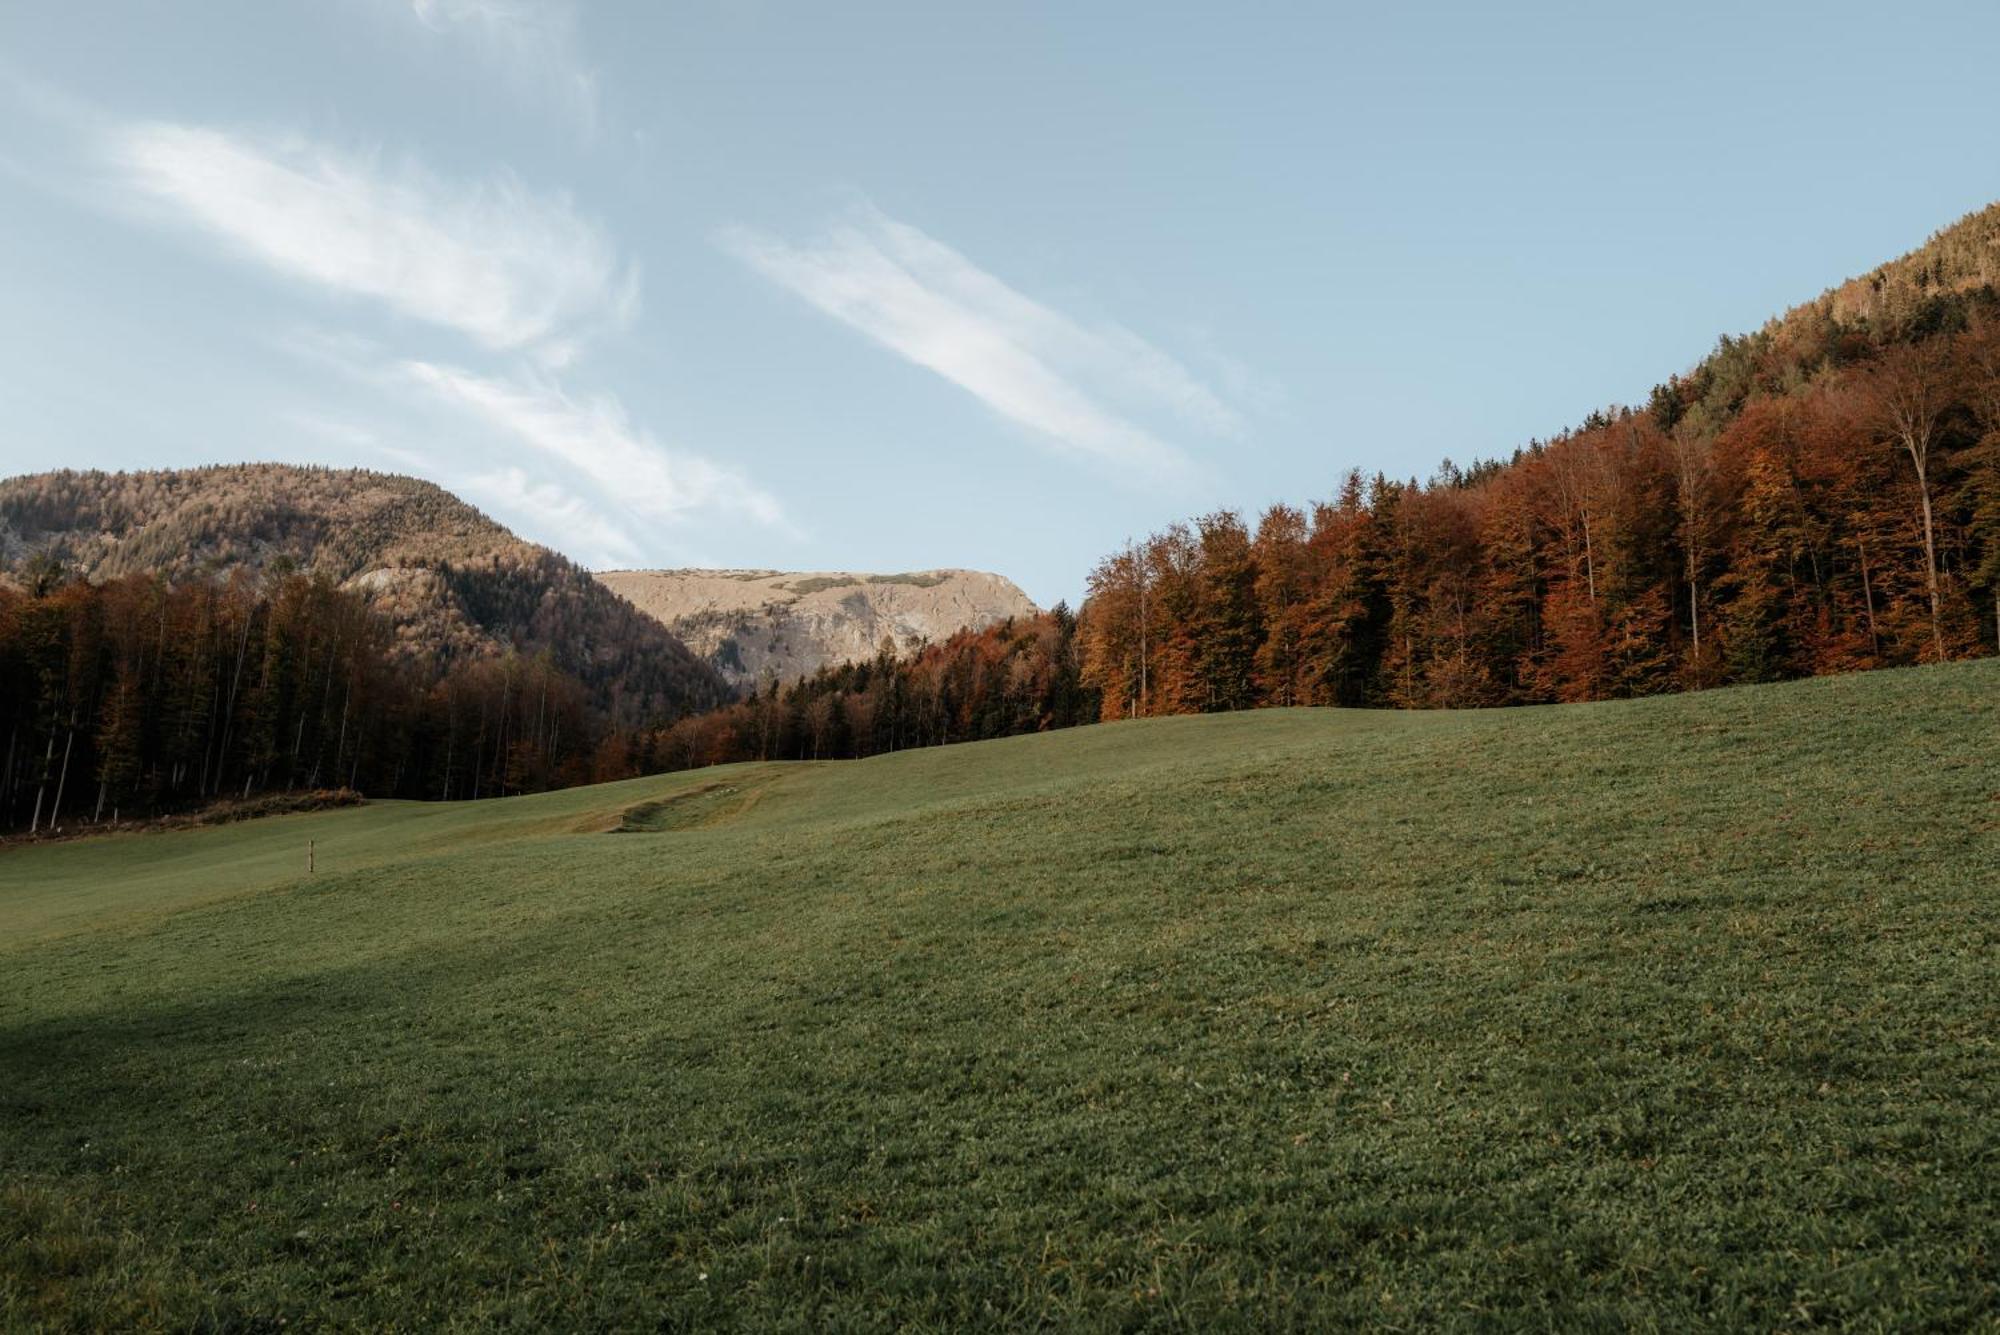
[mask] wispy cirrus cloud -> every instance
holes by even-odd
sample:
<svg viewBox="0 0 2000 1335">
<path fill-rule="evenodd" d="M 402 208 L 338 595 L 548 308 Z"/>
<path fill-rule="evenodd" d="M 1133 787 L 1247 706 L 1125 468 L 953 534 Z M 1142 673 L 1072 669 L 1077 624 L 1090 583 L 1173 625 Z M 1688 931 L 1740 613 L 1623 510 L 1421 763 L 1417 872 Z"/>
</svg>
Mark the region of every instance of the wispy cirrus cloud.
<svg viewBox="0 0 2000 1335">
<path fill-rule="evenodd" d="M 1141 420 L 1167 418 L 1184 428 L 1228 437 L 1242 431 L 1241 416 L 1179 361 L 1116 324 L 1090 326 L 1028 297 L 923 231 L 863 208 L 810 244 L 794 244 L 750 228 L 727 228 L 718 238 L 723 248 L 769 280 L 905 358 L 946 378 L 1006 417 L 1066 447 L 1150 482 L 1182 480 L 1195 471 L 1192 459 Z"/>
<path fill-rule="evenodd" d="M 685 555 L 680 534 L 665 534 L 614 498 L 602 497 L 590 483 L 538 453 L 510 459 L 508 445 L 520 443 L 513 433 L 496 432 L 489 414 L 469 410 L 462 397 L 440 396 L 440 406 L 457 412 L 472 430 L 469 442 L 450 430 L 425 429 L 423 451 L 395 442 L 411 431 L 409 422 L 358 421 L 341 411 L 293 410 L 279 413 L 279 424 L 333 447 L 327 463 L 352 465 L 355 455 L 372 456 L 395 469 L 433 481 L 478 504 L 524 536 L 562 550 L 589 569 L 642 566 L 668 552 Z M 402 366 L 348 364 L 342 369 L 372 384 L 406 394 L 433 385 Z M 582 481 L 586 495 L 571 488 Z"/>
<path fill-rule="evenodd" d="M 776 528 L 786 527 L 779 502 L 737 472 L 695 453 L 667 449 L 632 423 L 619 401 L 606 395 L 579 401 L 549 379 L 498 378 L 426 361 L 406 360 L 396 366 L 396 375 L 437 399 L 595 484 L 611 502 L 641 520 L 656 524 L 718 514 Z"/>
<path fill-rule="evenodd" d="M 309 288 L 457 332 L 475 345 L 436 361 L 396 350 L 405 333 L 311 316 L 276 334 L 276 344 L 312 368 L 339 376 L 346 388 L 273 410 L 294 449 L 332 463 L 367 455 L 474 497 L 537 538 L 593 564 L 637 564 L 673 553 L 685 561 L 689 542 L 722 526 L 755 526 L 784 541 L 801 537 L 775 498 L 738 470 L 696 452 L 664 446 L 607 390 L 576 393 L 570 365 L 588 339 L 627 328 L 636 309 L 637 279 L 600 226 L 577 212 L 566 195 L 535 194 L 506 172 L 473 182 L 448 180 L 411 158 L 356 151 L 309 139 L 162 121 L 131 121 L 29 84 L 13 87 L 0 70 L 0 98 L 10 94 L 67 144 L 21 178 L 131 221 L 199 228 L 230 259 L 296 280 Z"/>
<path fill-rule="evenodd" d="M 526 532 L 592 565 L 656 563 L 669 554 L 683 564 L 692 556 L 686 544 L 722 527 L 752 525 L 782 542 L 804 537 L 779 502 L 742 471 L 693 450 L 662 444 L 611 392 L 574 393 L 553 373 L 524 366 L 498 373 L 394 354 L 391 349 L 367 337 L 301 327 L 280 341 L 299 360 L 339 375 L 355 389 L 384 397 L 371 409 L 366 398 L 350 397 L 345 407 L 286 411 L 282 421 L 333 444 L 370 451 L 412 472 L 466 493 Z M 399 442 L 423 441 L 421 455 Z"/>
<path fill-rule="evenodd" d="M 526 350 L 550 365 L 570 360 L 577 341 L 596 329 L 628 320 L 637 301 L 636 271 L 623 265 L 602 229 L 578 214 L 565 196 L 537 196 L 507 172 L 478 183 L 449 182 L 410 160 L 388 164 L 376 154 L 350 153 L 294 136 L 264 139 L 167 121 L 117 126 L 102 135 L 104 157 L 128 189 L 209 233 L 241 256 L 329 292 L 372 299 L 404 315 L 459 331 L 490 349 Z"/>
<path fill-rule="evenodd" d="M 598 77 L 584 56 L 579 31 L 578 6 L 570 0 L 407 0 L 407 11 L 431 34 L 465 43 L 482 61 L 521 91 L 569 118 L 587 137 L 596 134 L 602 119 Z"/>
<path fill-rule="evenodd" d="M 624 526 L 587 501 L 552 482 L 531 477 L 523 468 L 509 466 L 494 470 L 475 472 L 456 479 L 454 487 L 485 507 L 503 515 L 533 535 L 544 538 L 590 569 L 631 567 L 645 563 L 641 544 Z"/>
</svg>

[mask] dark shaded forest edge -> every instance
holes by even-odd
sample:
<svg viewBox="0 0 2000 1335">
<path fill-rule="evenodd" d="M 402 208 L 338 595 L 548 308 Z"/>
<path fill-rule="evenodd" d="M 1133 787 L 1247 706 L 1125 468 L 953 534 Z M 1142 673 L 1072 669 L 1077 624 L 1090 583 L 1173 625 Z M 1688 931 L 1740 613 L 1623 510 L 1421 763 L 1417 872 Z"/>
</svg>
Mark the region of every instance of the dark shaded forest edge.
<svg viewBox="0 0 2000 1335">
<path fill-rule="evenodd" d="M 360 593 L 274 565 L 145 573 L 91 567 L 51 548 L 17 565 L 14 587 L 0 586 L 0 725 L 6 731 L 0 826 L 31 830 L 273 792 L 347 788 L 385 797 L 479 798 L 737 760 L 844 758 L 1126 717 L 1285 705 L 1464 707 L 1605 699 L 1989 655 L 2000 643 L 2000 205 L 1942 231 L 1922 248 L 1719 347 L 1693 370 L 1657 387 L 1644 407 L 1601 410 L 1576 429 L 1469 468 L 1446 463 L 1426 482 L 1349 474 L 1328 501 L 1271 507 L 1252 524 L 1226 510 L 1174 525 L 1099 562 L 1085 604 L 830 670 L 714 709 L 699 682 L 649 694 L 644 711 L 579 674 L 554 641 L 444 660 L 412 651 L 395 618 Z"/>
</svg>

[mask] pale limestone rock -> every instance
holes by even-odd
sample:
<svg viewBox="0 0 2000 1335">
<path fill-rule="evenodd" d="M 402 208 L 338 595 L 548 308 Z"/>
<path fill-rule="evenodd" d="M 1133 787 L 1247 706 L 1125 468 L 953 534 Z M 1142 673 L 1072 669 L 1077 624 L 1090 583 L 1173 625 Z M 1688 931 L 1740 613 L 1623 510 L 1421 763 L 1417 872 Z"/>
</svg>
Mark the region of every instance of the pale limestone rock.
<svg viewBox="0 0 2000 1335">
<path fill-rule="evenodd" d="M 661 622 L 738 687 L 809 675 L 822 666 L 872 657 L 887 639 L 901 653 L 926 642 L 940 642 L 961 629 L 980 629 L 1007 618 L 1032 616 L 1039 610 L 1015 584 L 1001 576 L 977 571 L 946 569 L 887 575 L 841 572 L 782 572 L 758 570 L 597 571 L 597 580 Z"/>
</svg>

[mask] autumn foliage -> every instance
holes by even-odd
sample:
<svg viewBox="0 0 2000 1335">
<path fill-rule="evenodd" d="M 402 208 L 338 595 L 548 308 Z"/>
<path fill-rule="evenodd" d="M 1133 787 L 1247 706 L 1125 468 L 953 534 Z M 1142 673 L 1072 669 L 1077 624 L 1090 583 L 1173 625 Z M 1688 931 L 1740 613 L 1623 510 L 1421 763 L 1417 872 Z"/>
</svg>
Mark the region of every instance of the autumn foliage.
<svg viewBox="0 0 2000 1335">
<path fill-rule="evenodd" d="M 723 682 L 669 634 L 555 554 L 531 547 L 433 486 L 371 474 L 262 466 L 133 475 L 52 473 L 0 485 L 0 548 L 18 583 L 0 587 L 0 827 L 29 827 L 320 787 L 354 787 L 375 796 L 482 797 L 738 760 L 847 758 L 1135 716 L 1301 705 L 1449 708 L 1614 698 L 1992 654 L 2000 635 L 2000 204 L 1949 227 L 1919 250 L 1822 295 L 1656 388 L 1647 406 L 1596 412 L 1579 428 L 1467 469 L 1446 462 L 1427 483 L 1349 472 L 1326 501 L 1268 508 L 1253 524 L 1222 510 L 1129 544 L 1090 571 L 1087 603 L 823 671 L 723 705 Z M 313 579 L 270 553 L 294 548 L 311 560 Z"/>
<path fill-rule="evenodd" d="M 1348 474 L 1334 497 L 1305 509 L 1273 505 L 1251 526 L 1229 511 L 1174 525 L 1099 562 L 1079 627 L 1086 682 L 1100 691 L 1104 718 L 1298 704 L 1438 708 L 1602 699 L 1974 656 L 2000 648 L 2000 300 L 1981 282 L 1840 320 L 1847 288 L 1745 340 L 1728 339 L 1693 373 L 1660 386 L 1647 407 L 1598 413 L 1579 429 L 1467 470 L 1447 464 L 1427 483 Z"/>
<path fill-rule="evenodd" d="M 642 740 L 648 754 L 632 763 L 680 769 L 744 760 L 801 760 L 857 758 L 906 749 L 1037 732 L 1095 721 L 1101 709 L 1096 692 L 1083 684 L 1074 616 L 1061 605 L 1051 612 L 968 631 L 900 655 L 887 645 L 872 659 L 823 669 L 813 676 L 785 684 L 775 682 L 734 705 L 684 719 Z"/>
</svg>

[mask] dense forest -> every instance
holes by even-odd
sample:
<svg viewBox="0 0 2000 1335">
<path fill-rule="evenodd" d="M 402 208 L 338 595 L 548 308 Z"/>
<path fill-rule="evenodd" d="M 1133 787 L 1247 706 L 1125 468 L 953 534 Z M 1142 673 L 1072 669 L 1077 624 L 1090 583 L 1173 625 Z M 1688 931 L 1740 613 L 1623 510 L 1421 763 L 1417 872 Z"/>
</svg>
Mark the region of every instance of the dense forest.
<svg viewBox="0 0 2000 1335">
<path fill-rule="evenodd" d="M 2000 220 L 2000 206 L 1963 221 L 1920 250 L 1738 339 L 1727 339 L 1691 373 L 1656 388 L 1647 407 L 1595 413 L 1581 428 L 1518 451 L 1510 461 L 1444 467 L 1426 483 L 1349 474 L 1333 498 L 1305 509 L 1274 505 L 1251 526 L 1229 511 L 1174 525 L 1103 560 L 1092 573 L 1080 629 L 1085 681 L 1099 691 L 1103 718 L 1283 705 L 1459 707 L 1630 696 L 1972 656 L 2000 646 Z"/>
<path fill-rule="evenodd" d="M 1101 711 L 1097 693 L 1083 683 L 1076 617 L 1061 604 L 1051 612 L 1008 620 L 899 655 L 887 645 L 872 659 L 830 667 L 787 685 L 774 681 L 730 707 L 683 719 L 644 741 L 647 753 L 628 758 L 635 767 L 649 763 L 676 769 L 747 760 L 856 758 L 910 748 L 1017 735 L 1096 721 Z"/>
<path fill-rule="evenodd" d="M 841 758 L 1088 723 L 1100 713 L 1096 695 L 1081 684 L 1075 620 L 1067 610 L 1002 623 L 899 656 L 886 646 L 878 656 L 765 689 L 733 705 L 640 728 L 618 728 L 550 654 L 470 657 L 440 670 L 396 651 L 393 625 L 360 594 L 293 571 L 169 582 L 152 574 L 83 581 L 47 558 L 24 567 L 19 589 L 0 584 L 0 723 L 6 752 L 0 772 L 0 828 L 38 833 L 303 791 L 345 789 L 377 797 L 473 800 L 736 760 Z"/>
<path fill-rule="evenodd" d="M 581 683 L 555 667 L 549 654 L 470 658 L 437 672 L 395 651 L 392 625 L 358 594 L 340 590 L 324 577 L 236 572 L 226 580 L 129 575 L 95 583 L 66 577 L 58 564 L 30 563 L 18 590 L 0 584 L 0 721 L 5 759 L 0 772 L 0 827 L 36 832 L 297 790 L 354 789 L 375 796 L 473 799 L 622 777 L 651 762 L 641 733 L 615 732 Z"/>
<path fill-rule="evenodd" d="M 518 537 L 451 493 L 419 479 L 360 470 L 249 464 L 127 473 L 60 471 L 0 480 L 0 574 L 41 559 L 91 581 L 154 573 L 173 581 L 302 571 L 357 593 L 392 625 L 392 654 L 429 671 L 501 656 L 544 657 L 584 687 L 594 707 L 617 727 L 633 730 L 731 699 L 727 684 L 668 631 L 565 557 Z"/>
<path fill-rule="evenodd" d="M 0 482 L 0 676 L 0 828 L 35 830 L 300 789 L 353 788 L 378 797 L 474 798 L 738 760 L 848 758 L 1133 716 L 1285 705 L 1463 707 L 1634 696 L 2000 652 L 2000 205 L 1942 232 L 1923 248 L 1802 306 L 1655 389 L 1647 406 L 1600 411 L 1575 430 L 1466 469 L 1447 463 L 1426 483 L 1349 474 L 1329 501 L 1271 507 L 1252 525 L 1226 510 L 1172 526 L 1099 562 L 1083 609 L 1020 617 L 899 655 L 892 650 L 738 699 L 674 637 L 562 558 L 521 540 L 431 485 L 373 474 L 264 466 L 128 475 L 57 473 Z"/>
</svg>

